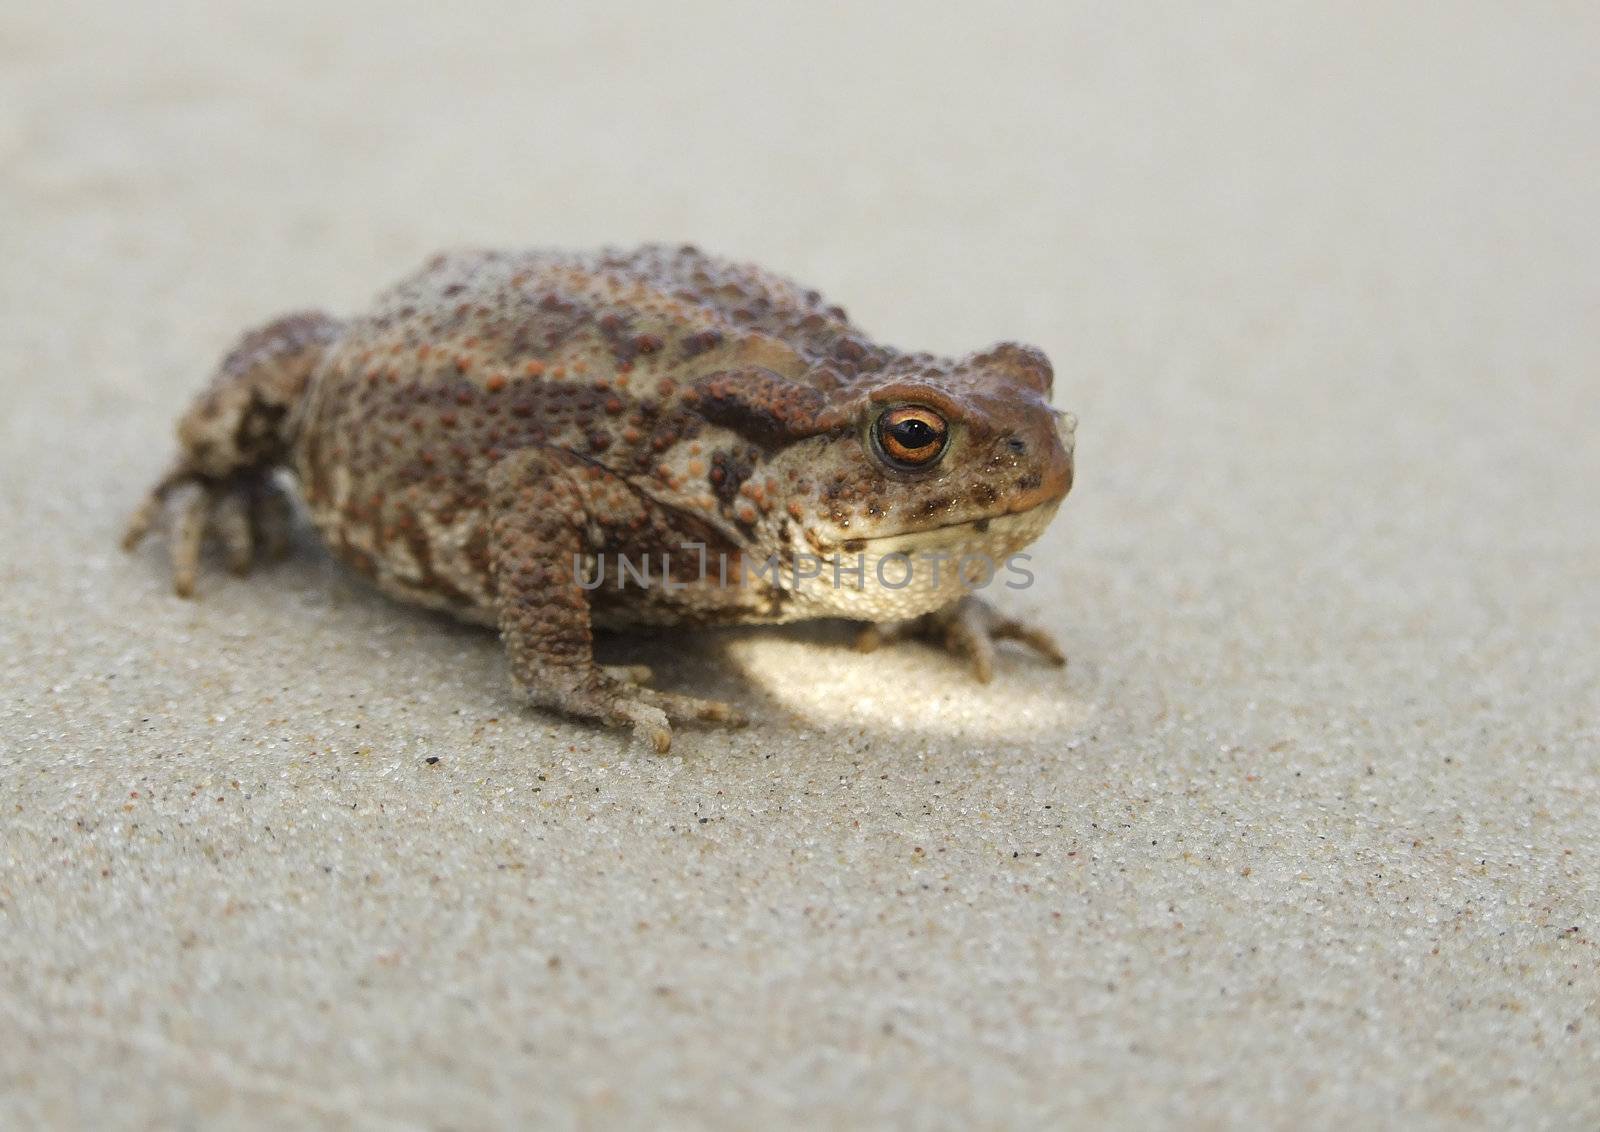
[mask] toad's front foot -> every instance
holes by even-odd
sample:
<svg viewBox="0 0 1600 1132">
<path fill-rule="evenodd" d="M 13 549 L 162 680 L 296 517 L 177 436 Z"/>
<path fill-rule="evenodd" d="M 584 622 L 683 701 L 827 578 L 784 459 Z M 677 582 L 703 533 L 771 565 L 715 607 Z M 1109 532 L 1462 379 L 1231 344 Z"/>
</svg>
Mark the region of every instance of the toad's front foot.
<svg viewBox="0 0 1600 1132">
<path fill-rule="evenodd" d="M 862 651 L 871 651 L 883 644 L 914 637 L 926 640 L 967 661 L 977 679 L 985 684 L 992 680 L 998 640 L 1013 640 L 1026 645 L 1057 666 L 1066 665 L 1066 656 L 1048 633 L 999 614 L 984 600 L 970 595 L 941 610 L 916 618 L 865 627 L 857 637 L 856 647 Z"/>
<path fill-rule="evenodd" d="M 614 726 L 630 726 L 636 739 L 660 755 L 670 751 L 673 723 L 704 722 L 743 727 L 748 720 L 730 704 L 660 691 L 642 686 L 641 681 L 650 678 L 649 669 L 641 666 L 595 666 L 579 681 L 557 680 L 551 689 L 528 688 L 523 691 L 529 701 L 577 717 L 591 719 Z"/>
<path fill-rule="evenodd" d="M 237 574 L 245 574 L 257 559 L 280 557 L 287 545 L 292 511 L 286 491 L 270 470 L 244 470 L 221 478 L 203 475 L 180 463 L 157 483 L 131 517 L 121 541 L 126 550 L 134 550 L 160 519 L 169 524 L 170 552 L 174 591 L 185 598 L 194 594 L 204 540 L 209 532 L 224 546 L 230 568 Z"/>
</svg>

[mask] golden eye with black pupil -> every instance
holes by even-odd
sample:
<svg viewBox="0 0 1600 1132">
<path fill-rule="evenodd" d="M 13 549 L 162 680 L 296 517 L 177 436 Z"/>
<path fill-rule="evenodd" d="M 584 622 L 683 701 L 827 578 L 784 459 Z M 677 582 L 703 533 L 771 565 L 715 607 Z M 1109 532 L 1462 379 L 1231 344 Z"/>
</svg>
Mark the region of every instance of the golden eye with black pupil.
<svg viewBox="0 0 1600 1132">
<path fill-rule="evenodd" d="M 876 446 L 882 458 L 891 466 L 905 470 L 927 469 L 935 463 L 945 448 L 948 437 L 948 425 L 939 414 L 923 406 L 901 406 L 886 410 L 876 420 L 873 431 Z"/>
</svg>

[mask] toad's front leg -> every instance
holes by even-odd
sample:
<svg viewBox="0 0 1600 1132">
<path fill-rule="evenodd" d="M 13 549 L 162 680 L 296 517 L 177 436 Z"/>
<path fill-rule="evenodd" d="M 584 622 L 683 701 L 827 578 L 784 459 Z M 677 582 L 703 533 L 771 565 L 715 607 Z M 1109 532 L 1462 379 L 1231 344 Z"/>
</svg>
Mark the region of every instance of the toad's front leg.
<svg viewBox="0 0 1600 1132">
<path fill-rule="evenodd" d="M 618 477 L 565 451 L 531 447 L 504 458 L 489 473 L 491 559 L 499 625 L 507 651 L 513 685 L 531 704 L 615 726 L 629 726 L 659 754 L 670 749 L 673 722 L 693 720 L 743 724 L 741 715 L 727 704 L 652 690 L 634 682 L 648 670 L 600 667 L 593 658 L 590 604 L 577 570 L 583 557 L 602 548 L 593 544 L 591 529 L 622 526 L 631 516 L 615 513 L 619 507 L 643 507 Z"/>
</svg>

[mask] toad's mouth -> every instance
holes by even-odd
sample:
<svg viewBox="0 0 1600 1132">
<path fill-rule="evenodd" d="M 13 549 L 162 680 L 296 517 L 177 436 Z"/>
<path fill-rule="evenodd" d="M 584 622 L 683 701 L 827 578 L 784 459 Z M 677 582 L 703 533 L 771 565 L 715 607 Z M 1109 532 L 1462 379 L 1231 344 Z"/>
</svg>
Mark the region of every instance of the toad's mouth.
<svg viewBox="0 0 1600 1132">
<path fill-rule="evenodd" d="M 870 557 L 882 557 L 894 554 L 913 555 L 939 550 L 988 556 L 998 559 L 1014 553 L 1038 538 L 1053 518 L 1063 500 L 1056 498 L 1020 511 L 961 520 L 921 529 L 848 538 L 824 545 L 813 539 L 813 546 L 822 554 L 864 554 Z"/>
</svg>

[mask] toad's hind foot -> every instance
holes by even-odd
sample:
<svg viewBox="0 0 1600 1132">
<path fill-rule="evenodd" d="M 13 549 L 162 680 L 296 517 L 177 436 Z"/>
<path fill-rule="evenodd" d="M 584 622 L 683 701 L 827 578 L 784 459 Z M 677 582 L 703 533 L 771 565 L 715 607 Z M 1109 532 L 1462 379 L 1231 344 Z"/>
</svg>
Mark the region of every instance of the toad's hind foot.
<svg viewBox="0 0 1600 1132">
<path fill-rule="evenodd" d="M 132 552 L 159 522 L 167 524 L 174 591 L 180 596 L 191 597 L 195 590 L 205 538 L 210 533 L 220 542 L 232 572 L 245 575 L 256 561 L 280 557 L 287 545 L 292 508 L 287 492 L 271 471 L 242 472 L 220 480 L 177 469 L 160 480 L 130 518 L 122 539 L 123 548 Z"/>
<path fill-rule="evenodd" d="M 1008 640 L 1015 641 L 1035 651 L 1051 664 L 1064 667 L 1068 660 L 1052 636 L 1044 631 L 997 613 L 987 602 L 970 595 L 946 608 L 924 616 L 903 621 L 865 626 L 856 639 L 856 647 L 862 651 L 871 651 L 883 644 L 910 638 L 920 638 L 966 660 L 978 682 L 989 683 L 992 679 L 997 652 L 996 642 Z"/>
<path fill-rule="evenodd" d="M 179 456 L 131 516 L 122 544 L 131 551 L 169 510 L 175 515 L 170 534 L 174 588 L 182 597 L 193 594 L 203 545 L 208 531 L 218 538 L 235 573 L 244 573 L 258 557 L 279 555 L 286 545 L 291 507 L 274 471 L 290 462 L 294 413 L 327 349 L 340 338 L 343 324 L 320 312 L 309 311 L 285 316 L 243 336 L 220 364 L 210 383 L 178 421 Z"/>
</svg>

